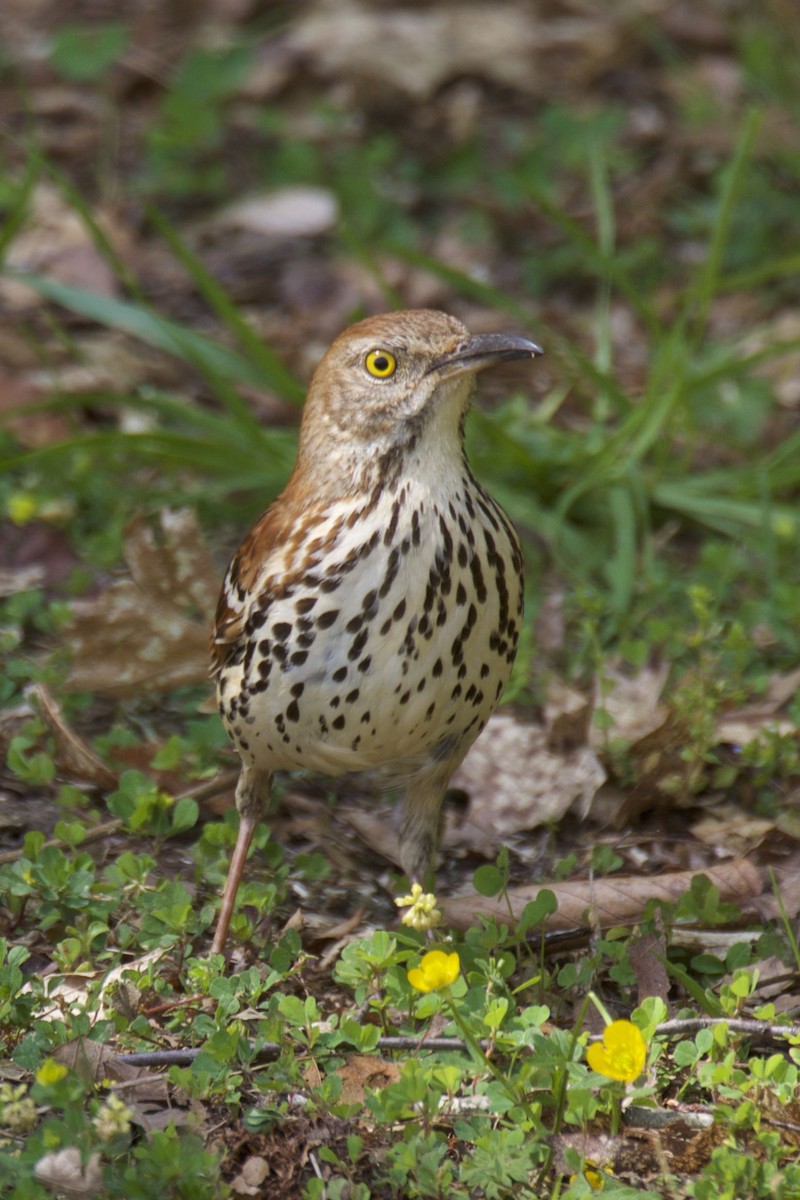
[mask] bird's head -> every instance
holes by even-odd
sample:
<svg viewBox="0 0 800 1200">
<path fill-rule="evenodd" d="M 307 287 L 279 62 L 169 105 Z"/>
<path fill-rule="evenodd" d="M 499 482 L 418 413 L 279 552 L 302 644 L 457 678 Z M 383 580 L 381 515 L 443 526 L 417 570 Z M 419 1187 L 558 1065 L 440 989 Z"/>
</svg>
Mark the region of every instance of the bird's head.
<svg viewBox="0 0 800 1200">
<path fill-rule="evenodd" d="M 520 336 L 493 333 L 473 335 L 454 317 L 434 310 L 412 310 L 370 317 L 346 329 L 333 343 L 315 371 L 306 402 L 301 433 L 301 455 L 320 464 L 323 453 L 331 462 L 340 453 L 347 458 L 354 453 L 379 458 L 428 438 L 459 446 L 464 415 L 474 389 L 477 372 L 498 362 L 537 356 L 543 352 L 536 344 Z"/>
</svg>

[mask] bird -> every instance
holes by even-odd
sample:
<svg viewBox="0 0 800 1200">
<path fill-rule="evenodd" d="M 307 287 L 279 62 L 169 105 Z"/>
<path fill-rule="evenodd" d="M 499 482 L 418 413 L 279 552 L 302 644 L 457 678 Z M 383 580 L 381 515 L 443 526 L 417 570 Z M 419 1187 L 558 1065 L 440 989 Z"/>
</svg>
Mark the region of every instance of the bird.
<svg viewBox="0 0 800 1200">
<path fill-rule="evenodd" d="M 523 613 L 523 558 L 519 538 L 506 514 L 476 479 L 465 456 L 464 427 L 479 371 L 502 362 L 538 357 L 542 348 L 525 337 L 501 333 L 470 333 L 458 319 L 437 310 L 417 309 L 375 315 L 350 326 L 333 341 L 313 375 L 303 408 L 296 461 L 286 488 L 254 524 L 234 554 L 223 581 L 211 639 L 212 669 L 222 721 L 242 762 L 235 797 L 240 823 L 211 949 L 223 953 L 247 854 L 256 828 L 268 805 L 274 772 L 303 770 L 334 777 L 366 772 L 377 776 L 385 790 L 403 789 L 398 860 L 411 882 L 425 883 L 436 849 L 441 806 L 450 778 L 498 705 L 515 657 Z"/>
</svg>

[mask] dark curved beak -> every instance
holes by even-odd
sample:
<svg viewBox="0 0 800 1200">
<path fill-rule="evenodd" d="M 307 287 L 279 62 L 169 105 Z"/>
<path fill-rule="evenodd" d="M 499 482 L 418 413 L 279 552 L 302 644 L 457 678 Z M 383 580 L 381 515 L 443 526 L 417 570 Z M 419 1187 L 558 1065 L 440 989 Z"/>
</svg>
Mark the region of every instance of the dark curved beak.
<svg viewBox="0 0 800 1200">
<path fill-rule="evenodd" d="M 453 351 L 434 360 L 425 374 L 435 373 L 443 379 L 451 378 L 464 373 L 474 373 L 497 363 L 535 357 L 543 354 L 543 350 L 536 344 L 525 338 L 513 335 L 490 333 L 473 335 Z"/>
</svg>

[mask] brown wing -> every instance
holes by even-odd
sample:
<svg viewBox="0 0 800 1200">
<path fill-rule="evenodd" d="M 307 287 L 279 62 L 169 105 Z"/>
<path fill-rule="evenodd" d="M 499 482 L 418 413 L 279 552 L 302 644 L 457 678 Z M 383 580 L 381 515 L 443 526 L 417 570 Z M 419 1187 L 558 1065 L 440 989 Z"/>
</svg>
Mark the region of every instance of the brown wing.
<svg viewBox="0 0 800 1200">
<path fill-rule="evenodd" d="M 345 523 L 344 517 L 329 528 L 325 538 L 315 537 L 314 532 L 328 501 L 313 499 L 296 483 L 290 482 L 286 489 L 255 523 L 234 555 L 224 578 L 211 637 L 212 676 L 216 676 L 244 647 L 247 635 L 245 625 L 257 590 L 261 608 L 265 608 L 271 597 L 284 594 L 308 571 L 310 563 L 331 547 Z M 293 566 L 279 575 L 264 573 L 264 567 L 279 548 L 285 555 L 285 560 Z"/>
<path fill-rule="evenodd" d="M 253 591 L 265 563 L 277 547 L 281 546 L 291 534 L 293 526 L 291 506 L 284 500 L 285 492 L 254 524 L 233 556 L 223 581 L 210 640 L 211 664 L 211 676 L 216 676 L 237 653 L 243 644 L 245 636 L 245 624 Z"/>
</svg>

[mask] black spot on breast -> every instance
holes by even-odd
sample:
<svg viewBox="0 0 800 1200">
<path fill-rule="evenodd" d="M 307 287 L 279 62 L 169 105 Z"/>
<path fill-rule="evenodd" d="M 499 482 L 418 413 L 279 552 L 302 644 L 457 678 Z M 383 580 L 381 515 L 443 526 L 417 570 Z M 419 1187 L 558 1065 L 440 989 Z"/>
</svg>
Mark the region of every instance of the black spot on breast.
<svg viewBox="0 0 800 1200">
<path fill-rule="evenodd" d="M 298 704 L 296 700 L 292 700 L 286 710 L 286 716 L 289 721 L 298 723 L 300 714 Z"/>
<path fill-rule="evenodd" d="M 304 692 L 305 686 L 304 682 L 298 682 L 293 685 L 290 689 L 290 694 L 295 698 L 300 698 Z"/>
<path fill-rule="evenodd" d="M 472 575 L 476 596 L 480 603 L 484 603 L 487 597 L 487 591 L 481 567 L 480 561 L 477 555 L 473 555 L 470 564 L 470 568 Z"/>
<path fill-rule="evenodd" d="M 387 566 L 384 578 L 379 591 L 380 598 L 383 598 L 387 595 L 398 572 L 400 557 L 398 549 L 395 547 L 391 552 L 387 561 Z"/>
<path fill-rule="evenodd" d="M 464 588 L 463 584 L 459 582 L 456 592 L 456 601 L 457 605 L 462 606 L 466 603 L 467 597 L 466 589 Z"/>
<path fill-rule="evenodd" d="M 377 603 L 378 595 L 377 590 L 373 589 L 364 596 L 362 603 L 362 608 L 367 619 L 372 619 L 375 615 L 377 611 Z"/>
<path fill-rule="evenodd" d="M 432 673 L 433 677 L 437 678 L 441 676 L 443 671 L 443 666 L 441 658 L 437 658 L 432 668 Z"/>
<path fill-rule="evenodd" d="M 295 605 L 295 611 L 300 615 L 304 615 L 308 613 L 313 609 L 317 602 L 317 596 L 307 596 L 298 600 Z"/>
<path fill-rule="evenodd" d="M 358 614 L 349 621 L 347 623 L 345 627 L 346 631 L 352 633 L 357 633 L 361 628 L 364 623 L 364 615 Z"/>
<path fill-rule="evenodd" d="M 271 627 L 271 631 L 274 637 L 278 638 L 282 642 L 286 641 L 292 631 L 292 625 L 288 622 L 278 622 Z"/>
<path fill-rule="evenodd" d="M 482 663 L 480 670 L 480 677 L 483 679 L 489 675 L 490 671 L 488 664 Z"/>
<path fill-rule="evenodd" d="M 393 502 L 390 520 L 384 534 L 384 545 L 389 546 L 393 540 L 397 529 L 401 505 L 400 499 L 397 499 Z"/>
<path fill-rule="evenodd" d="M 393 611 L 392 618 L 395 622 L 401 620 L 405 613 L 406 609 L 406 603 L 405 599 L 401 599 Z"/>
<path fill-rule="evenodd" d="M 369 635 L 369 629 L 363 629 L 355 638 L 348 652 L 348 659 L 352 661 L 356 659 L 361 653 L 365 645 Z"/>
<path fill-rule="evenodd" d="M 368 724 L 371 720 L 371 714 L 369 709 L 362 714 L 360 720 L 362 724 Z"/>
<path fill-rule="evenodd" d="M 294 666 L 299 666 L 304 664 L 308 657 L 308 650 L 299 650 L 291 655 L 290 661 Z"/>
<path fill-rule="evenodd" d="M 339 615 L 340 610 L 326 610 L 317 617 L 316 622 L 317 629 L 326 629 L 332 625 Z"/>
<path fill-rule="evenodd" d="M 355 688 L 345 696 L 345 704 L 353 704 L 359 697 L 359 689 Z"/>
<path fill-rule="evenodd" d="M 358 670 L 362 673 L 366 673 L 369 669 L 371 665 L 372 661 L 371 655 L 367 655 L 358 665 Z"/>
<path fill-rule="evenodd" d="M 348 672 L 348 668 L 346 666 L 342 666 L 332 673 L 332 679 L 336 682 L 342 682 L 346 677 Z"/>
<path fill-rule="evenodd" d="M 345 719 L 344 715 L 340 715 L 332 721 L 332 727 L 337 730 L 342 730 L 345 726 Z"/>
<path fill-rule="evenodd" d="M 407 704 L 410 698 L 411 693 L 410 690 L 406 690 L 400 697 L 399 702 L 402 706 L 403 705 Z"/>
<path fill-rule="evenodd" d="M 468 561 L 468 554 L 466 545 L 463 542 L 458 545 L 457 559 L 458 565 L 462 568 L 466 568 Z"/>
</svg>

